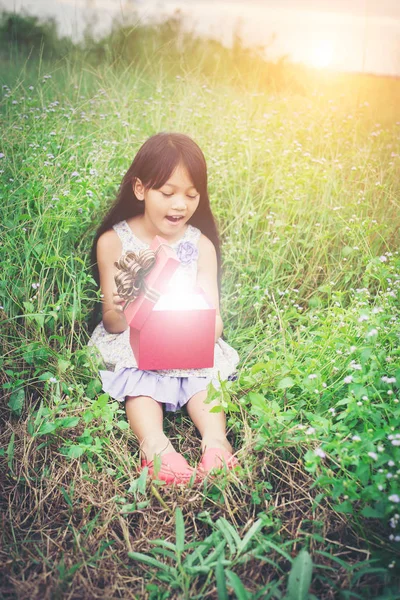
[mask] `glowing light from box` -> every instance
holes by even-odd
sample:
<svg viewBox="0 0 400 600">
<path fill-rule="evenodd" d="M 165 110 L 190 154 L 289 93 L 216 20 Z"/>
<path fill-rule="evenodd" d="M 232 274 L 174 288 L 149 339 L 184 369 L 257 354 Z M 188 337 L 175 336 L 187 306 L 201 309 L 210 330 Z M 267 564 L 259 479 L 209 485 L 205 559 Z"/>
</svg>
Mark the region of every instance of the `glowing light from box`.
<svg viewBox="0 0 400 600">
<path fill-rule="evenodd" d="M 200 294 L 184 292 L 186 293 L 171 292 L 161 296 L 152 310 L 190 310 L 207 309 L 209 307 L 204 297 Z"/>
</svg>

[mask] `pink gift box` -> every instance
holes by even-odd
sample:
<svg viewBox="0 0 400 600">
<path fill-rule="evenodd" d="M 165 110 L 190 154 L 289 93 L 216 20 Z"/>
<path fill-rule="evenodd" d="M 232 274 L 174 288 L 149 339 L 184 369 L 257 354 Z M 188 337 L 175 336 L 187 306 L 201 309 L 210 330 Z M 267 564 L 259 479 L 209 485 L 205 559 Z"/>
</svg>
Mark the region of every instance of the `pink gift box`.
<svg viewBox="0 0 400 600">
<path fill-rule="evenodd" d="M 175 252 L 162 237 L 156 236 L 150 247 L 154 252 L 161 246 L 157 256 L 155 265 L 145 279 L 147 289 L 160 294 L 158 300 L 155 294 L 142 292 L 124 311 L 130 328 L 130 343 L 139 368 L 144 370 L 192 369 L 213 367 L 214 359 L 216 309 L 212 307 L 203 290 L 199 286 L 187 293 L 180 292 L 174 295 L 174 291 L 169 284 L 173 275 L 180 264 Z"/>
</svg>

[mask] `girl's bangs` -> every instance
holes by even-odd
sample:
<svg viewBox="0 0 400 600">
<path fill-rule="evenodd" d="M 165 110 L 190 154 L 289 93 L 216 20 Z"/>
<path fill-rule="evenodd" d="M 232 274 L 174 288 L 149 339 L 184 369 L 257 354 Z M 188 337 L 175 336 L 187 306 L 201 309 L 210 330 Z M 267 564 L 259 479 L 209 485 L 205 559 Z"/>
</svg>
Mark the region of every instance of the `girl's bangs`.
<svg viewBox="0 0 400 600">
<path fill-rule="evenodd" d="M 177 167 L 181 162 L 186 169 L 193 184 L 200 194 L 204 188 L 204 179 L 195 161 L 191 161 L 189 156 L 186 160 L 183 155 L 176 151 L 171 153 L 170 148 L 168 153 L 158 160 L 155 160 L 153 164 L 158 166 L 156 167 L 153 172 L 150 172 L 148 180 L 144 183 L 145 187 L 153 189 L 159 189 L 165 184 Z"/>
</svg>

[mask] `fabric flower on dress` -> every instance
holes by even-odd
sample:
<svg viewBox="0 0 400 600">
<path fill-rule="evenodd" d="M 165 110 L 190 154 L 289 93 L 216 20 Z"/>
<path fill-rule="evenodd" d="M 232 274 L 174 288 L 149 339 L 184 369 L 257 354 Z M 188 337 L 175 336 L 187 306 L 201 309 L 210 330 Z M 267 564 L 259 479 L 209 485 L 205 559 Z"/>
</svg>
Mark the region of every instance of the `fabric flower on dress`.
<svg viewBox="0 0 400 600">
<path fill-rule="evenodd" d="M 185 241 L 187 242 L 181 242 L 178 246 L 177 251 L 177 255 L 179 259 L 182 264 L 189 264 L 194 261 L 198 259 L 199 252 L 197 246 L 191 242 Z"/>
</svg>

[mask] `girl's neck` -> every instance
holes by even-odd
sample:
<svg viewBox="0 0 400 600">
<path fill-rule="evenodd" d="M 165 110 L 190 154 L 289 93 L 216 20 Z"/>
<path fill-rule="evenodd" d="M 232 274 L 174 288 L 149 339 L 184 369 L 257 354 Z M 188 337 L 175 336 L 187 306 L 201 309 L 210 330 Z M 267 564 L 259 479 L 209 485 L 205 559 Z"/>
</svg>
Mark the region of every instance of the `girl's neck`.
<svg viewBox="0 0 400 600">
<path fill-rule="evenodd" d="M 140 241 L 150 245 L 156 235 L 162 237 L 172 244 L 180 240 L 186 233 L 188 226 L 187 224 L 178 232 L 173 236 L 168 236 L 158 230 L 146 219 L 146 215 L 142 214 L 129 219 L 128 224 L 135 235 Z"/>
</svg>

